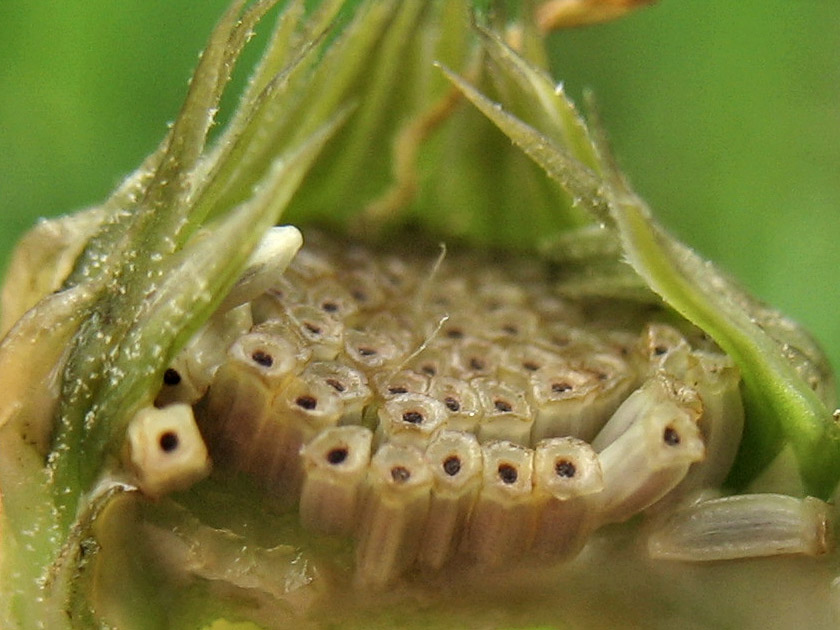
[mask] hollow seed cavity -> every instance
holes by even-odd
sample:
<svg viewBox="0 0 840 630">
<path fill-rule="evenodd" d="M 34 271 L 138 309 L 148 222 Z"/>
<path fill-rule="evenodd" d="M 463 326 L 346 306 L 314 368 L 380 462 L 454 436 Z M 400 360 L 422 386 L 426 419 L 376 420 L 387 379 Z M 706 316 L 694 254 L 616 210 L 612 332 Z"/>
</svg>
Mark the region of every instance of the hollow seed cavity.
<svg viewBox="0 0 840 630">
<path fill-rule="evenodd" d="M 168 431 L 161 434 L 159 438 L 159 443 L 161 450 L 167 453 L 171 453 L 178 449 L 180 441 L 176 432 Z"/>
<path fill-rule="evenodd" d="M 673 427 L 669 426 L 664 429 L 663 435 L 663 439 L 665 443 L 669 446 L 675 446 L 679 445 L 681 441 L 679 434 Z"/>
<path fill-rule="evenodd" d="M 566 459 L 558 459 L 555 463 L 555 473 L 558 477 L 565 478 L 573 478 L 577 472 L 576 467 L 572 462 Z"/>
<path fill-rule="evenodd" d="M 252 360 L 259 365 L 267 368 L 272 366 L 274 362 L 273 357 L 265 351 L 261 350 L 255 350 L 251 355 Z"/>
<path fill-rule="evenodd" d="M 176 370 L 172 368 L 165 369 L 163 376 L 163 382 L 165 385 L 172 386 L 178 385 L 181 381 L 181 377 L 180 373 Z"/>
<path fill-rule="evenodd" d="M 314 410 L 317 406 L 317 399 L 312 396 L 307 395 L 303 395 L 296 398 L 295 403 L 300 407 L 309 411 Z"/>
<path fill-rule="evenodd" d="M 412 424 L 416 424 L 418 425 L 422 423 L 424 419 L 423 415 L 419 412 L 414 410 L 403 412 L 402 417 L 402 421 Z"/>
<path fill-rule="evenodd" d="M 328 462 L 333 465 L 337 465 L 343 463 L 347 459 L 348 455 L 348 449 L 344 447 L 331 449 L 327 454 L 326 458 Z"/>
<path fill-rule="evenodd" d="M 461 468 L 461 463 L 460 458 L 455 455 L 451 455 L 444 460 L 442 466 L 445 473 L 449 476 L 453 476 L 457 475 Z"/>
<path fill-rule="evenodd" d="M 346 386 L 336 379 L 332 378 L 326 379 L 326 383 L 339 393 L 346 391 Z"/>
<path fill-rule="evenodd" d="M 501 399 L 494 400 L 494 405 L 496 410 L 502 413 L 507 413 L 512 411 L 512 405 L 508 401 Z"/>
<path fill-rule="evenodd" d="M 394 482 L 399 483 L 405 483 L 410 479 L 411 475 L 410 471 L 406 468 L 402 466 L 396 466 L 391 469 L 391 476 Z"/>
<path fill-rule="evenodd" d="M 505 485 L 512 485 L 518 480 L 518 472 L 515 467 L 507 463 L 503 463 L 498 466 L 497 470 L 499 478 Z"/>
</svg>

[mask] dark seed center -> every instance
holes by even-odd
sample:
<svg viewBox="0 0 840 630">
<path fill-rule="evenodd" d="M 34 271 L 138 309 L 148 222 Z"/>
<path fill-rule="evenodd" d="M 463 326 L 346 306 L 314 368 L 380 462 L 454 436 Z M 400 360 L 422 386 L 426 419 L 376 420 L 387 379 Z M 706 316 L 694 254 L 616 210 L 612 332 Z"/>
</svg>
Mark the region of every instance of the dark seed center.
<svg viewBox="0 0 840 630">
<path fill-rule="evenodd" d="M 328 452 L 326 458 L 329 463 L 333 465 L 338 465 L 345 461 L 348 455 L 348 449 L 343 447 L 339 448 L 334 448 Z"/>
<path fill-rule="evenodd" d="M 408 391 L 406 387 L 402 386 L 392 386 L 388 388 L 389 393 L 394 394 L 404 394 Z"/>
<path fill-rule="evenodd" d="M 345 391 L 346 387 L 342 383 L 336 379 L 329 378 L 325 380 L 327 384 L 340 393 Z"/>
<path fill-rule="evenodd" d="M 273 364 L 273 357 L 265 351 L 261 350 L 256 350 L 252 353 L 251 357 L 254 362 L 264 367 L 271 367 Z"/>
<path fill-rule="evenodd" d="M 556 382 L 551 385 L 552 392 L 557 393 L 563 393 L 571 390 L 572 388 L 571 384 L 564 382 Z"/>
<path fill-rule="evenodd" d="M 668 350 L 666 346 L 660 345 L 658 345 L 654 347 L 654 353 L 656 356 L 660 356 L 666 354 Z"/>
<path fill-rule="evenodd" d="M 322 329 L 318 326 L 310 322 L 304 322 L 304 326 L 308 331 L 314 335 L 322 335 Z"/>
<path fill-rule="evenodd" d="M 160 449 L 167 453 L 171 453 L 177 449 L 180 441 L 178 436 L 175 432 L 167 431 L 160 435 L 159 440 Z"/>
<path fill-rule="evenodd" d="M 308 395 L 304 395 L 297 398 L 295 402 L 298 406 L 306 410 L 314 410 L 317 406 L 317 400 L 315 397 Z"/>
<path fill-rule="evenodd" d="M 410 471 L 406 468 L 402 466 L 396 466 L 391 469 L 391 476 L 394 482 L 399 483 L 405 483 L 410 479 L 411 475 Z"/>
<path fill-rule="evenodd" d="M 536 371 L 539 369 L 539 365 L 536 363 L 532 361 L 525 361 L 522 365 L 523 368 L 528 371 Z"/>
<path fill-rule="evenodd" d="M 459 411 L 461 407 L 459 401 L 453 397 L 449 396 L 444 399 L 445 406 L 451 411 L 455 412 Z"/>
<path fill-rule="evenodd" d="M 497 470 L 500 480 L 504 483 L 508 485 L 514 484 L 518 478 L 518 470 L 513 466 L 507 463 L 503 463 L 499 465 Z"/>
<path fill-rule="evenodd" d="M 166 369 L 163 375 L 163 381 L 165 385 L 172 386 L 178 385 L 181 381 L 181 377 L 178 371 L 172 368 L 168 368 L 170 369 Z"/>
<path fill-rule="evenodd" d="M 339 310 L 339 306 L 335 302 L 329 301 L 325 301 L 327 302 L 323 302 L 321 306 L 323 310 L 329 313 L 334 313 Z"/>
<path fill-rule="evenodd" d="M 358 351 L 361 356 L 367 357 L 376 355 L 378 353 L 374 348 L 366 347 L 358 347 Z"/>
<path fill-rule="evenodd" d="M 420 425 L 424 420 L 423 416 L 420 412 L 413 410 L 407 411 L 402 414 L 402 420 L 405 422 Z"/>
<path fill-rule="evenodd" d="M 571 461 L 564 459 L 558 459 L 555 463 L 555 473 L 558 477 L 567 478 L 573 478 L 576 473 L 576 466 Z"/>
<path fill-rule="evenodd" d="M 479 358 L 475 357 L 470 359 L 469 364 L 470 368 L 474 370 L 481 371 L 485 369 L 485 362 Z"/>
<path fill-rule="evenodd" d="M 680 444 L 681 440 L 679 433 L 672 427 L 668 426 L 670 427 L 666 427 L 663 433 L 663 439 L 666 444 L 670 446 L 675 446 Z"/>
<path fill-rule="evenodd" d="M 461 463 L 460 458 L 454 455 L 451 455 L 445 459 L 442 466 L 445 473 L 449 476 L 453 476 L 457 475 L 461 468 Z"/>
<path fill-rule="evenodd" d="M 494 401 L 494 405 L 497 411 L 505 413 L 512 411 L 512 406 L 509 402 L 502 399 L 497 399 Z"/>
</svg>

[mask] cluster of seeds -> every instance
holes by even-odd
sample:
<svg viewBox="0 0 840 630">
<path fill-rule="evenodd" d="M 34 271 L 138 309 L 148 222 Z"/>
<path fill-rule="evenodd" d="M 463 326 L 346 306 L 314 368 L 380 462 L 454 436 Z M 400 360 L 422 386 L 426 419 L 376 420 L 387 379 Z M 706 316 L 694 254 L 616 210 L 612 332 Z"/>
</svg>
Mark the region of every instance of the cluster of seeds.
<svg viewBox="0 0 840 630">
<path fill-rule="evenodd" d="M 407 251 L 382 255 L 315 234 L 275 286 L 251 302 L 215 319 L 166 373 L 158 404 L 180 401 L 195 405 L 201 432 L 216 468 L 250 474 L 281 502 L 298 509 L 303 526 L 315 532 L 356 537 L 358 581 L 379 586 L 414 568 L 437 570 L 451 561 L 496 565 L 528 557 L 561 559 L 573 556 L 597 527 L 626 519 L 669 496 L 720 483 L 732 462 L 742 424 L 737 369 L 707 341 L 663 323 L 650 323 L 651 313 L 633 304 L 572 301 L 555 294 L 550 273 L 538 265 L 463 255 L 422 255 Z"/>
</svg>

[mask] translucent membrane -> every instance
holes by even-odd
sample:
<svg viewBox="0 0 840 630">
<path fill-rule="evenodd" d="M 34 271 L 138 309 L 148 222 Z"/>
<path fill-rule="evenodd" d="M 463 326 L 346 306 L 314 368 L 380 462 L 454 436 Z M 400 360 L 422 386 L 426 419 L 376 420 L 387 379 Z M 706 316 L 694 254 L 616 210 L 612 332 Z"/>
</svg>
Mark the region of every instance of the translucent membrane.
<svg viewBox="0 0 840 630">
<path fill-rule="evenodd" d="M 429 508 L 433 477 L 428 465 L 421 452 L 411 447 L 384 444 L 372 458 L 367 479 L 367 486 L 362 514 L 359 524 L 356 552 L 356 580 L 359 585 L 377 588 L 387 585 L 413 565 L 418 555 Z"/>
<path fill-rule="evenodd" d="M 341 404 L 341 415 L 339 419 L 339 424 L 361 424 L 363 412 L 372 399 L 372 392 L 368 386 L 367 379 L 361 371 L 340 362 L 312 362 L 301 372 L 301 378 L 306 381 L 318 380 L 331 387 L 340 400 Z"/>
<path fill-rule="evenodd" d="M 299 509 L 301 523 L 309 529 L 326 534 L 351 535 L 357 523 L 361 491 L 368 471 L 371 455 L 372 433 L 369 429 L 357 426 L 328 427 L 302 449 L 301 456 L 303 460 L 304 478 Z"/>
<path fill-rule="evenodd" d="M 472 513 L 465 546 L 466 552 L 480 564 L 495 566 L 520 559 L 529 547 L 533 538 L 537 512 L 537 501 L 532 491 L 533 473 L 533 451 L 520 445 L 509 442 L 492 442 L 482 446 L 483 458 L 483 483 Z"/>
<path fill-rule="evenodd" d="M 446 408 L 442 403 L 431 397 L 421 394 L 404 393 L 394 395 L 383 404 L 378 413 L 377 442 L 391 442 L 397 444 L 414 446 L 422 450 L 433 436 L 441 429 L 446 419 Z"/>
<path fill-rule="evenodd" d="M 434 479 L 428 516 L 422 539 L 419 560 L 421 566 L 434 570 L 441 568 L 455 553 L 462 541 L 472 509 L 481 487 L 483 470 L 481 449 L 474 435 L 458 431 L 443 430 L 429 443 L 425 455 Z"/>
<path fill-rule="evenodd" d="M 145 495 L 157 497 L 172 491 L 185 489 L 209 474 L 211 466 L 206 447 L 194 420 L 192 408 L 185 404 L 175 404 L 162 409 L 146 408 L 137 413 L 128 426 L 127 439 L 130 463 L 137 476 L 138 486 Z"/>
<path fill-rule="evenodd" d="M 535 449 L 534 462 L 534 491 L 540 502 L 535 532 L 531 552 L 542 558 L 563 559 L 574 556 L 583 546 L 594 527 L 593 510 L 598 504 L 598 495 L 604 488 L 603 474 L 597 454 L 586 442 L 575 438 L 555 438 L 541 441 Z"/>
<path fill-rule="evenodd" d="M 622 404 L 601 432 L 611 440 L 604 446 L 600 433 L 593 446 L 599 454 L 604 477 L 604 491 L 600 493 L 598 519 L 600 523 L 623 521 L 654 503 L 674 488 L 685 476 L 691 464 L 703 459 L 705 450 L 700 431 L 696 424 L 699 414 L 695 406 L 682 400 L 680 396 L 684 391 L 676 392 L 665 378 L 657 378 L 648 381 Z"/>
<path fill-rule="evenodd" d="M 472 386 L 478 394 L 482 415 L 478 425 L 477 436 L 482 443 L 494 440 L 505 440 L 522 445 L 530 445 L 533 419 L 529 406 L 522 392 L 515 388 L 492 379 L 478 378 L 471 381 Z"/>
<path fill-rule="evenodd" d="M 811 497 L 802 499 L 780 494 L 753 494 L 732 496 L 702 501 L 676 511 L 649 537 L 649 552 L 653 558 L 692 561 L 711 561 L 784 554 L 822 555 L 830 550 L 831 530 L 830 506 Z"/>
</svg>

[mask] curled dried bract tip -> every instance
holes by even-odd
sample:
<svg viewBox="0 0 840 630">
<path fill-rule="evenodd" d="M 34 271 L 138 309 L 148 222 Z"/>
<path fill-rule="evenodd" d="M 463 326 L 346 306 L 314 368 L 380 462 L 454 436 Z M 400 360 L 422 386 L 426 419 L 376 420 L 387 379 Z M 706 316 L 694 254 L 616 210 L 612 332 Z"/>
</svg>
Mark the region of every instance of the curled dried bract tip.
<svg viewBox="0 0 840 630">
<path fill-rule="evenodd" d="M 249 302 L 275 284 L 300 248 L 303 242 L 301 233 L 295 226 L 274 226 L 267 231 L 249 258 L 245 269 L 219 308 L 223 312 L 243 303 Z"/>
<path fill-rule="evenodd" d="M 536 22 L 541 32 L 545 33 L 553 30 L 586 25 L 608 21 L 619 18 L 638 8 L 651 4 L 657 0 L 550 0 L 540 4 L 536 9 Z"/>
</svg>

